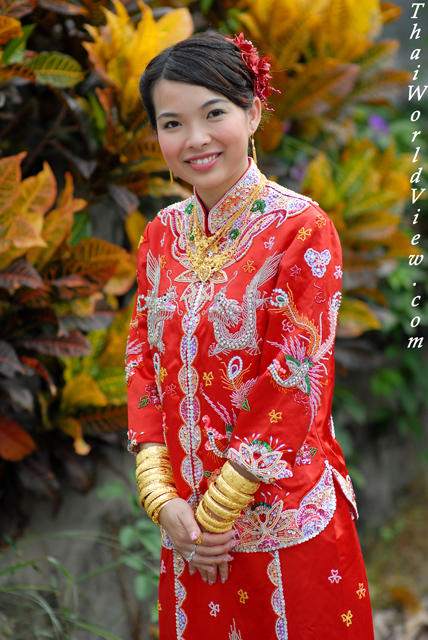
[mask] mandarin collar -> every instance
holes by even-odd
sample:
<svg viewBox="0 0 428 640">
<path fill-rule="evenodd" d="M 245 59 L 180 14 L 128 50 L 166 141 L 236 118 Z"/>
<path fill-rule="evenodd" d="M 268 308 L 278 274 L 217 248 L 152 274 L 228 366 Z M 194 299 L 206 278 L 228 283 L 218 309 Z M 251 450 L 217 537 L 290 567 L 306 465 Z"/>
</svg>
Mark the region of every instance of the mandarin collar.
<svg viewBox="0 0 428 640">
<path fill-rule="evenodd" d="M 242 205 L 243 201 L 248 199 L 263 177 L 253 159 L 249 158 L 249 165 L 246 171 L 241 177 L 222 197 L 207 214 L 205 209 L 199 198 L 195 187 L 193 199 L 195 205 L 199 223 L 201 228 L 205 230 L 206 218 L 208 226 L 208 233 L 215 234 Z"/>
</svg>

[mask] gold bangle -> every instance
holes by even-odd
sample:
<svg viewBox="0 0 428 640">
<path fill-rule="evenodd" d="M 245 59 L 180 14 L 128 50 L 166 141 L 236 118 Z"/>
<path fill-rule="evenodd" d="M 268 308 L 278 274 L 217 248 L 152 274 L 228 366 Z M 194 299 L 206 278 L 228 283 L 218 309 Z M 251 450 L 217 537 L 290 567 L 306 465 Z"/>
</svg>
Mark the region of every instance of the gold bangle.
<svg viewBox="0 0 428 640">
<path fill-rule="evenodd" d="M 144 449 L 139 452 L 136 457 L 136 467 L 141 462 L 149 458 L 160 456 L 163 457 L 169 457 L 167 447 L 164 445 L 155 445 L 157 446 L 152 446 Z"/>
<path fill-rule="evenodd" d="M 147 509 L 147 503 L 149 500 L 149 503 L 157 497 L 165 493 L 165 486 L 158 484 L 151 489 L 147 491 L 139 491 L 139 500 L 140 504 L 144 504 L 144 508 Z"/>
<path fill-rule="evenodd" d="M 159 525 L 159 516 L 160 512 L 165 505 L 170 501 L 174 499 L 179 497 L 177 493 L 174 495 L 169 495 L 165 497 L 158 498 L 157 501 L 160 504 L 156 504 L 150 511 L 147 511 L 148 516 L 152 519 L 154 523 Z M 165 498 L 162 501 L 161 498 Z"/>
<path fill-rule="evenodd" d="M 150 517 L 156 510 L 160 505 L 174 498 L 178 497 L 177 491 L 172 491 L 174 492 L 169 492 L 161 495 L 154 499 L 151 504 L 147 506 L 146 511 Z"/>
<path fill-rule="evenodd" d="M 142 461 L 136 467 L 136 477 L 142 473 L 146 472 L 151 469 L 161 467 L 171 468 L 171 466 L 169 458 L 153 458 Z"/>
<path fill-rule="evenodd" d="M 146 472 L 154 468 L 162 467 L 171 469 L 171 465 L 169 459 L 164 458 L 160 459 L 153 459 L 144 461 L 139 464 L 136 468 L 136 476 Z"/>
<path fill-rule="evenodd" d="M 145 507 L 146 511 L 150 506 L 157 498 L 167 494 L 173 493 L 177 493 L 175 487 L 165 485 L 150 493 L 146 498 L 144 507 Z"/>
<path fill-rule="evenodd" d="M 160 469 L 157 470 L 152 470 L 154 472 L 141 474 L 137 479 L 137 484 L 142 484 L 147 483 L 152 481 L 152 478 L 163 477 L 161 478 L 166 478 L 173 483 L 173 476 L 171 472 L 166 472 Z"/>
<path fill-rule="evenodd" d="M 221 533 L 228 531 L 233 526 L 233 522 L 224 523 L 223 525 L 219 522 L 216 521 L 216 524 L 214 525 L 207 521 L 205 517 L 206 515 L 201 506 L 203 502 L 200 502 L 196 514 L 196 518 L 201 525 L 208 531 L 212 532 Z"/>
<path fill-rule="evenodd" d="M 171 482 L 164 481 L 160 480 L 152 480 L 154 481 L 149 483 L 145 485 L 138 485 L 138 492 L 140 496 L 147 498 L 148 495 L 154 491 L 163 487 L 174 487 L 175 485 Z"/>
<path fill-rule="evenodd" d="M 236 503 L 240 505 L 245 506 L 253 500 L 253 496 L 248 495 L 243 493 L 236 489 L 230 486 L 224 479 L 221 475 L 215 481 L 219 489 L 230 499 Z"/>
<path fill-rule="evenodd" d="M 206 492 L 203 498 L 204 506 L 216 515 L 220 517 L 225 520 L 230 520 L 231 518 L 235 518 L 240 514 L 240 510 L 231 510 L 226 508 L 218 503 Z"/>
<path fill-rule="evenodd" d="M 228 528 L 232 525 L 235 519 L 234 517 L 228 519 L 218 520 L 210 515 L 207 511 L 207 508 L 203 500 L 198 504 L 197 515 L 199 510 L 200 517 L 202 514 L 202 518 L 206 524 L 206 522 L 212 526 L 219 527 L 225 527 L 226 525 L 230 525 Z"/>
<path fill-rule="evenodd" d="M 254 494 L 260 486 L 260 483 L 249 480 L 244 477 L 231 465 L 230 461 L 227 461 L 223 466 L 221 470 L 221 474 L 228 484 L 234 488 L 247 494 Z"/>
<path fill-rule="evenodd" d="M 234 510 L 241 509 L 241 505 L 238 504 L 225 496 L 218 488 L 213 481 L 208 488 L 208 494 L 217 502 L 226 507 L 227 507 L 233 511 Z"/>
</svg>

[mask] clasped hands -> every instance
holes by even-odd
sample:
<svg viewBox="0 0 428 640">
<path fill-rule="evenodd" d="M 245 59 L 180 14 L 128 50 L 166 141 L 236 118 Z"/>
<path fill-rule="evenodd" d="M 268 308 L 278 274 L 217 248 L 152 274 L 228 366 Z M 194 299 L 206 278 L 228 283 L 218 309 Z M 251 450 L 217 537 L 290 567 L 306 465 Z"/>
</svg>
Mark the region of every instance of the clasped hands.
<svg viewBox="0 0 428 640">
<path fill-rule="evenodd" d="M 189 563 L 189 572 L 193 576 L 198 570 L 204 582 L 214 584 L 219 576 L 223 583 L 228 579 L 229 563 L 233 558 L 230 554 L 236 543 L 233 528 L 224 533 L 214 533 L 206 532 L 196 520 L 192 509 L 186 501 L 180 498 L 175 498 L 164 505 L 159 515 L 159 521 L 177 551 L 186 559 L 190 557 L 193 551 L 192 559 Z M 202 532 L 202 543 L 195 544 Z"/>
</svg>

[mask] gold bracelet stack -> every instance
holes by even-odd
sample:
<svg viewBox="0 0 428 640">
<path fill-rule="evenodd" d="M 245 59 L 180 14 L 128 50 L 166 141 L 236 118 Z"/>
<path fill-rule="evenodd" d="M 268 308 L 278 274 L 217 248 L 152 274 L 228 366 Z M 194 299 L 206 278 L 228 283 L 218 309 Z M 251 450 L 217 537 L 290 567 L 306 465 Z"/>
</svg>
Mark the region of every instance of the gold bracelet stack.
<svg viewBox="0 0 428 640">
<path fill-rule="evenodd" d="M 151 446 L 140 451 L 136 457 L 136 475 L 139 494 L 139 501 L 155 524 L 159 524 L 159 514 L 164 505 L 169 501 L 175 498 L 179 497 L 175 486 L 167 448 L 161 445 L 159 446 Z"/>
<path fill-rule="evenodd" d="M 218 478 L 210 484 L 207 491 L 198 506 L 196 513 L 196 517 L 200 524 L 207 530 L 211 532 L 221 533 L 229 530 L 244 507 L 245 507 L 253 500 L 253 496 L 261 484 L 245 478 L 227 461 L 224 465 Z"/>
</svg>

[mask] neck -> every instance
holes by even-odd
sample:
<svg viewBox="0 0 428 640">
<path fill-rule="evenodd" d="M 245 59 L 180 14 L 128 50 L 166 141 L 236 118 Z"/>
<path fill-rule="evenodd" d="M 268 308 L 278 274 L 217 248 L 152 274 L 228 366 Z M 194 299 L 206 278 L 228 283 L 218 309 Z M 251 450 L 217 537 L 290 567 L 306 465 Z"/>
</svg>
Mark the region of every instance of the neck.
<svg viewBox="0 0 428 640">
<path fill-rule="evenodd" d="M 246 159 L 246 163 L 245 167 L 241 167 L 238 178 L 236 178 L 236 174 L 230 177 L 230 184 L 226 185 L 226 189 L 223 188 L 221 192 L 219 192 L 218 188 L 211 188 L 195 190 L 195 193 L 208 214 L 215 205 L 216 205 L 231 188 L 239 182 L 250 166 L 250 161 Z"/>
</svg>

